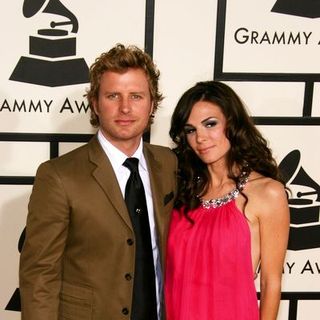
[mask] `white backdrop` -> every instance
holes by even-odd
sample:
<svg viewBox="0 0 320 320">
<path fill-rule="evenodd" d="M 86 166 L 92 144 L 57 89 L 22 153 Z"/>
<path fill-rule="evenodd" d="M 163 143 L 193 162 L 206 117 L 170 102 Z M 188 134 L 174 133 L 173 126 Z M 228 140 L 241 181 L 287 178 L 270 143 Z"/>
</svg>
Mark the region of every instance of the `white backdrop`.
<svg viewBox="0 0 320 320">
<path fill-rule="evenodd" d="M 20 319 L 15 292 L 18 287 L 19 239 L 25 225 L 27 206 L 36 169 L 40 163 L 55 155 L 64 153 L 80 144 L 94 132 L 89 123 L 88 106 L 83 96 L 88 84 L 79 78 L 79 82 L 63 79 L 69 83 L 51 85 L 46 79 L 47 73 L 35 70 L 24 75 L 23 79 L 9 80 L 21 57 L 32 62 L 36 59 L 45 65 L 58 65 L 62 60 L 66 65 L 79 58 L 89 67 L 100 53 L 107 50 L 119 42 L 146 47 L 161 71 L 161 88 L 165 96 L 151 131 L 151 142 L 171 146 L 168 135 L 171 113 L 181 94 L 197 81 L 213 79 L 224 81 L 234 88 L 243 99 L 259 128 L 267 138 L 279 163 L 288 155 L 292 155 L 291 161 L 282 163 L 284 168 L 291 168 L 288 184 L 293 191 L 291 208 L 293 220 L 289 248 L 283 272 L 283 297 L 278 320 L 315 320 L 320 306 L 320 225 L 319 217 L 320 189 L 320 154 L 318 147 L 320 136 L 320 65 L 319 61 L 320 21 L 320 5 L 307 0 L 296 1 L 287 8 L 286 1 L 276 0 L 255 1 L 251 0 L 175 0 L 135 0 L 93 0 L 89 2 L 80 2 L 75 0 L 61 1 L 79 22 L 79 30 L 73 35 L 70 26 L 56 27 L 67 31 L 66 36 L 53 36 L 49 30 L 51 21 L 66 21 L 65 17 L 44 12 L 49 0 L 45 1 L 42 7 L 33 15 L 27 18 L 23 9 L 28 7 L 32 0 L 8 2 L 0 21 L 1 48 L 0 55 L 0 250 L 1 257 L 0 276 L 0 319 L 7 320 Z M 31 53 L 34 46 L 29 42 L 30 37 L 45 39 L 45 44 L 55 46 L 60 39 L 75 38 L 75 52 L 72 56 L 60 55 L 53 57 Z M 298 192 L 309 193 L 299 199 Z M 45 30 L 46 35 L 39 35 L 37 30 Z M 36 76 L 42 84 L 33 83 Z"/>
</svg>

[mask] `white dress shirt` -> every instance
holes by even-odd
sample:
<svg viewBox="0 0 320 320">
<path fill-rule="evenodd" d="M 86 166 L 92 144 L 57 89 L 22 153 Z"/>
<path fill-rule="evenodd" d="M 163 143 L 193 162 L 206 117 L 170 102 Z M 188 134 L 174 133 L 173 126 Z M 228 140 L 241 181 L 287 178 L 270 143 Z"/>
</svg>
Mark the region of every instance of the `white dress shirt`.
<svg viewBox="0 0 320 320">
<path fill-rule="evenodd" d="M 139 145 L 132 157 L 139 158 L 139 171 L 144 187 L 147 205 L 152 247 L 156 281 L 156 287 L 158 319 L 160 319 L 160 302 L 162 283 L 162 277 L 160 259 L 159 251 L 157 243 L 157 238 L 154 215 L 152 194 L 151 190 L 149 174 L 145 158 L 143 152 L 143 143 L 142 138 Z M 120 187 L 123 197 L 125 196 L 125 189 L 127 181 L 130 175 L 130 170 L 122 165 L 128 156 L 111 144 L 104 136 L 100 130 L 98 132 L 98 139 L 112 166 Z"/>
</svg>

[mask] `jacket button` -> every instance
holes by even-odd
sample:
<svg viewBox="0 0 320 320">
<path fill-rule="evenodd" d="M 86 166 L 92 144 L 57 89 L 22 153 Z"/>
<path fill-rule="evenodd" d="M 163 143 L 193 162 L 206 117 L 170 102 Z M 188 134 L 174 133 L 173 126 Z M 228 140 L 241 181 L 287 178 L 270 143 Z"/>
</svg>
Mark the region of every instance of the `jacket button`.
<svg viewBox="0 0 320 320">
<path fill-rule="evenodd" d="M 122 314 L 127 315 L 129 314 L 129 312 L 128 308 L 123 308 L 122 310 Z"/>
<path fill-rule="evenodd" d="M 125 279 L 129 281 L 133 278 L 132 277 L 130 273 L 126 273 L 125 275 Z"/>
<path fill-rule="evenodd" d="M 133 239 L 129 238 L 128 240 L 127 238 L 127 243 L 129 246 L 133 245 L 134 242 Z"/>
</svg>

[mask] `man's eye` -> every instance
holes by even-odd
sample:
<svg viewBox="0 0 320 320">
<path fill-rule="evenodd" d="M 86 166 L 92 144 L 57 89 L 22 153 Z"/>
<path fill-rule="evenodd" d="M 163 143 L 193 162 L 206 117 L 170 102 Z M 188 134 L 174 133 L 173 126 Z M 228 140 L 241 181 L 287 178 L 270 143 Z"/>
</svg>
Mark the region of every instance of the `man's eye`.
<svg viewBox="0 0 320 320">
<path fill-rule="evenodd" d="M 108 94 L 107 97 L 108 99 L 113 100 L 117 99 L 118 98 L 118 94 L 116 93 L 110 93 L 112 94 Z"/>
<path fill-rule="evenodd" d="M 143 96 L 136 94 L 134 94 L 130 97 L 134 100 L 140 100 L 142 97 Z"/>
</svg>

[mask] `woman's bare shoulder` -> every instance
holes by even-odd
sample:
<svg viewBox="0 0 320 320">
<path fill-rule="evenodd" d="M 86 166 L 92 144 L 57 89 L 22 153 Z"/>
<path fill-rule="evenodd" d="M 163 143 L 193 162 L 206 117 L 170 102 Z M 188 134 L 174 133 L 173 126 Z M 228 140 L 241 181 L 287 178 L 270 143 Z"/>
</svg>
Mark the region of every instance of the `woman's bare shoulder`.
<svg viewBox="0 0 320 320">
<path fill-rule="evenodd" d="M 257 172 L 253 171 L 254 172 L 251 172 L 249 176 L 248 181 L 246 188 L 247 191 L 251 193 L 256 193 L 261 194 L 262 192 L 264 196 L 272 197 L 276 197 L 278 194 L 283 195 L 285 192 L 285 188 L 283 184 L 281 182 L 271 178 L 267 177 L 264 176 Z"/>
<path fill-rule="evenodd" d="M 287 206 L 287 196 L 286 192 L 285 187 L 282 183 L 276 180 L 262 175 L 256 172 L 252 172 L 249 176 L 248 182 L 244 190 L 244 192 L 252 202 L 251 203 L 255 206 L 259 208 L 259 212 L 265 211 L 270 213 L 275 209 L 280 206 Z"/>
</svg>

